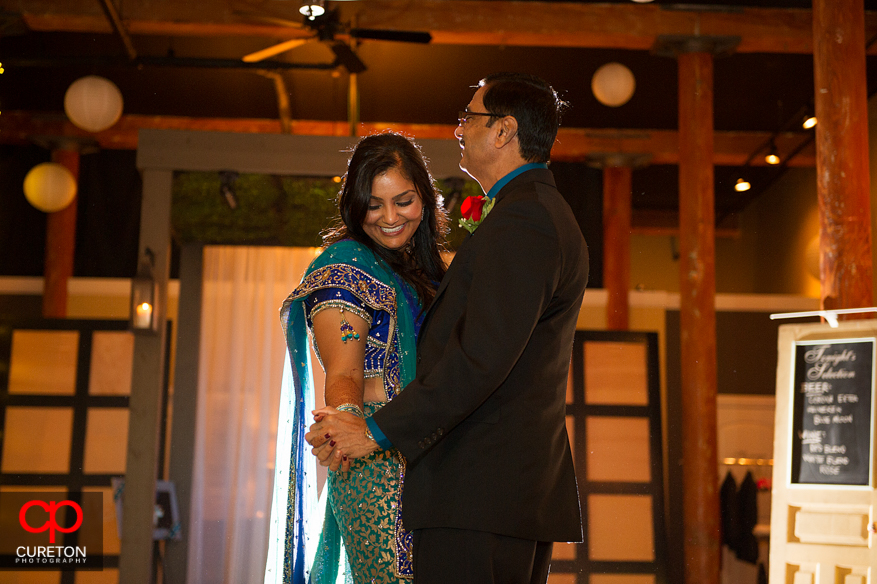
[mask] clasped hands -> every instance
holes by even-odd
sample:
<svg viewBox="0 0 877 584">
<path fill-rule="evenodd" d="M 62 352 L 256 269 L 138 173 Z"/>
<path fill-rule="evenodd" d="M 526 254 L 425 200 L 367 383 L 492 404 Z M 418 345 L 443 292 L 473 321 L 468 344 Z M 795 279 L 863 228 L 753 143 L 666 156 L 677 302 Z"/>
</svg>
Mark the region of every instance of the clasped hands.
<svg viewBox="0 0 877 584">
<path fill-rule="evenodd" d="M 335 471 L 339 469 L 346 471 L 350 468 L 351 459 L 364 457 L 378 449 L 377 444 L 366 436 L 367 425 L 365 421 L 357 416 L 346 412 L 339 412 L 335 408 L 327 406 L 313 411 L 314 421 L 305 437 L 306 441 L 312 446 L 312 453 L 319 459 L 321 466 L 328 466 L 330 470 Z"/>
</svg>

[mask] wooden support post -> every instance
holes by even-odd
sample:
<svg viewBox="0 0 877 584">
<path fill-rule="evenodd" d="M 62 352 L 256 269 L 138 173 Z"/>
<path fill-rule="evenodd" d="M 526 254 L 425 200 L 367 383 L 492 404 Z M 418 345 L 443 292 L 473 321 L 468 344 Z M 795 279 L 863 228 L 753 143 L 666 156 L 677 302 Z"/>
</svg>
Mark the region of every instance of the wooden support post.
<svg viewBox="0 0 877 584">
<path fill-rule="evenodd" d="M 607 308 L 607 330 L 629 330 L 629 306 L 628 295 L 630 287 L 630 259 L 631 195 L 632 168 L 628 166 L 604 166 L 603 171 L 603 221 L 604 239 L 603 268 L 604 286 L 608 293 Z"/>
<path fill-rule="evenodd" d="M 817 189 L 820 218 L 820 243 L 821 305 L 823 309 L 868 307 L 873 305 L 868 124 L 865 54 L 864 6 L 860 0 L 813 0 L 814 65 L 817 163 Z M 870 319 L 873 315 L 858 315 Z"/>
<path fill-rule="evenodd" d="M 680 241 L 680 303 L 682 378 L 683 459 L 685 584 L 718 584 L 720 569 L 720 527 L 717 468 L 716 396 L 717 392 L 715 294 L 715 228 L 713 152 L 713 55 L 709 52 L 686 52 L 678 55 L 680 158 L 679 171 Z"/>
<path fill-rule="evenodd" d="M 47 214 L 47 226 L 44 271 L 44 283 L 42 312 L 44 318 L 65 318 L 67 314 L 67 286 L 69 280 L 73 275 L 78 194 L 67 207 L 59 211 Z M 77 150 L 57 149 L 52 151 L 52 161 L 62 165 L 69 170 L 77 182 L 79 174 L 79 154 Z"/>
<path fill-rule="evenodd" d="M 182 246 L 180 257 L 180 289 L 176 330 L 177 334 L 174 387 L 169 470 L 169 478 L 175 485 L 180 514 L 183 519 L 183 525 L 191 529 L 191 514 L 193 506 L 193 483 L 196 460 L 195 450 L 198 409 L 198 389 L 202 310 L 203 256 L 203 243 L 187 243 Z M 184 534 L 180 541 L 169 542 L 166 548 L 163 567 L 170 574 L 186 574 L 190 557 L 189 540 Z"/>
<path fill-rule="evenodd" d="M 143 171 L 139 258 L 143 258 L 148 248 L 156 258 L 153 273 L 158 288 L 155 317 L 159 325 L 157 334 L 137 333 L 135 337 L 131 392 L 129 402 L 129 425 L 121 533 L 121 546 L 118 581 L 127 584 L 150 584 L 156 581 L 153 576 L 153 519 L 157 478 L 162 410 L 162 390 L 165 380 L 167 330 L 167 291 L 170 268 L 171 229 L 170 222 L 173 171 L 144 168 L 138 157 L 138 165 Z M 176 575 L 181 580 L 185 580 L 184 575 Z"/>
<path fill-rule="evenodd" d="M 349 136 L 354 137 L 358 136 L 360 119 L 360 97 L 358 87 L 358 75 L 355 73 L 349 73 L 348 97 L 348 116 Z"/>
</svg>

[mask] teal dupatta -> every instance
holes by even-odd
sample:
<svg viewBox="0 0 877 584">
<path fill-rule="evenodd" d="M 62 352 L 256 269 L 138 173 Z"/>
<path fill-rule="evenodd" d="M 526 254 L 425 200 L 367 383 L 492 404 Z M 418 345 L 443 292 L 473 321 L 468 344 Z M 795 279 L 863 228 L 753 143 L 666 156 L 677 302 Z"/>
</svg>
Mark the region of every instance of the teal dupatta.
<svg viewBox="0 0 877 584">
<path fill-rule="evenodd" d="M 281 309 L 281 320 L 286 338 L 289 357 L 285 365 L 277 439 L 274 492 L 271 515 L 269 551 L 265 582 L 275 584 L 335 584 L 344 563 L 340 531 L 331 511 L 323 500 L 324 513 L 317 501 L 316 460 L 304 438 L 311 421 L 315 402 L 304 300 L 315 290 L 322 288 L 342 288 L 354 294 L 372 309 L 388 311 L 395 326 L 396 343 L 387 343 L 388 363 L 398 363 L 398 372 L 384 371 L 384 383 L 388 396 L 392 396 L 415 377 L 415 311 L 419 311 L 413 290 L 366 247 L 352 240 L 343 240 L 328 247 L 309 266 L 300 284 L 285 301 Z M 398 352 L 396 360 L 388 353 L 396 348 Z"/>
</svg>

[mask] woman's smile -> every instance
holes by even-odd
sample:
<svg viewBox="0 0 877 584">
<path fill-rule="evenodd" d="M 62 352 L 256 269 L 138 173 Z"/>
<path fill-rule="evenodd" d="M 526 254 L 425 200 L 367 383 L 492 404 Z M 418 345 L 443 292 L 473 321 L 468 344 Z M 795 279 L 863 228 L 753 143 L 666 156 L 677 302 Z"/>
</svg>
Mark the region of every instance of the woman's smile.
<svg viewBox="0 0 877 584">
<path fill-rule="evenodd" d="M 397 235 L 405 228 L 405 223 L 396 227 L 391 228 L 387 227 L 381 227 L 381 229 L 385 235 Z"/>
<path fill-rule="evenodd" d="M 363 225 L 363 230 L 375 243 L 385 248 L 397 250 L 406 246 L 413 236 L 421 222 L 423 210 L 422 200 L 412 181 L 401 172 L 400 168 L 396 167 L 375 178 L 373 182 L 368 210 Z"/>
</svg>

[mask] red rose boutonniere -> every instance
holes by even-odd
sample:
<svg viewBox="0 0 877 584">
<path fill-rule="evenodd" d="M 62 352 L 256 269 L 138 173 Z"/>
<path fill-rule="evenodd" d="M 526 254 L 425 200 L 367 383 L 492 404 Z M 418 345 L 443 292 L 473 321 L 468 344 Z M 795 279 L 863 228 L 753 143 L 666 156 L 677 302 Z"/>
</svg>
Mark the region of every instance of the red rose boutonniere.
<svg viewBox="0 0 877 584">
<path fill-rule="evenodd" d="M 473 233 L 494 206 L 495 200 L 483 195 L 478 196 L 470 196 L 465 199 L 461 205 L 461 212 L 462 218 L 458 224 L 471 233 Z"/>
</svg>

